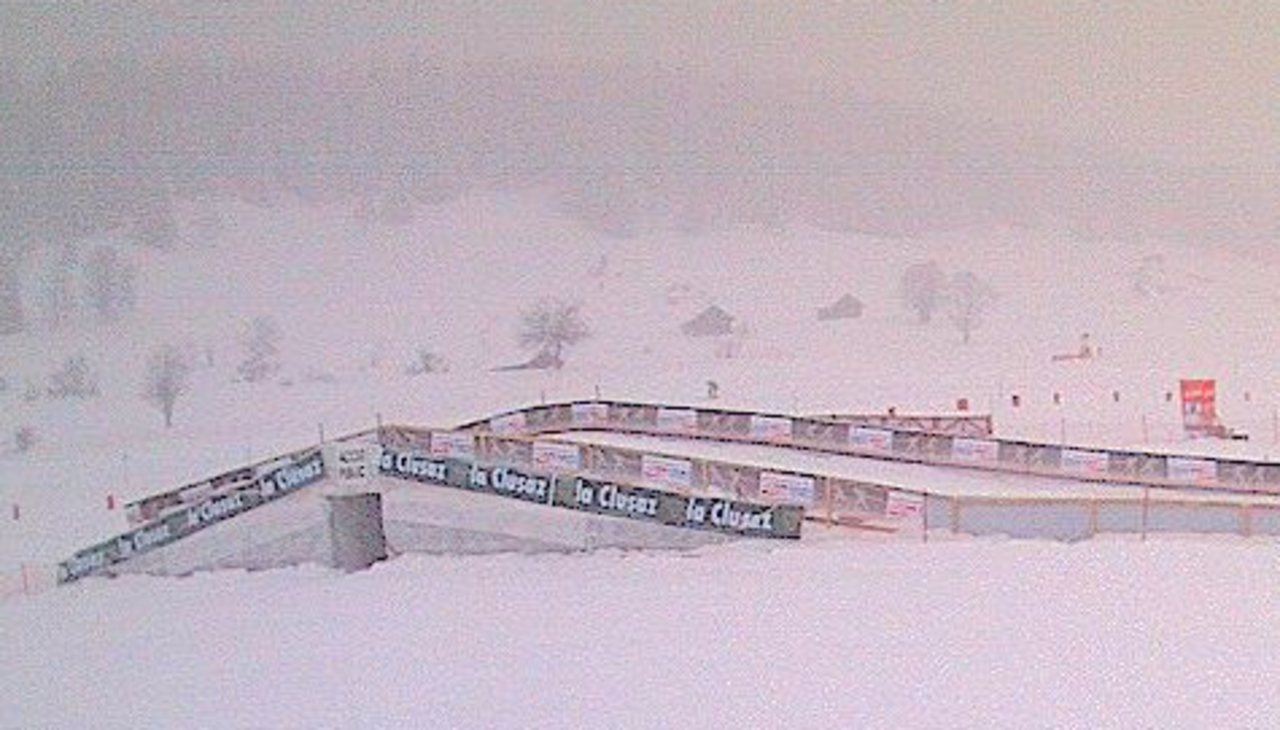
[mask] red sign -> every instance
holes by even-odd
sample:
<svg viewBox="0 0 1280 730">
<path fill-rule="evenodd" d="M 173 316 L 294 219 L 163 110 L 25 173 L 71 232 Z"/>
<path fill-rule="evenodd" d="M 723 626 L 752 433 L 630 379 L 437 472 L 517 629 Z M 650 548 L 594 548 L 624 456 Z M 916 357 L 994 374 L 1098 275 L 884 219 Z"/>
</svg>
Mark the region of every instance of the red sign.
<svg viewBox="0 0 1280 730">
<path fill-rule="evenodd" d="M 1216 381 L 1211 379 L 1201 379 L 1187 380 L 1180 380 L 1182 411 L 1185 432 L 1189 435 L 1206 435 L 1217 430 L 1218 422 L 1216 411 Z"/>
</svg>

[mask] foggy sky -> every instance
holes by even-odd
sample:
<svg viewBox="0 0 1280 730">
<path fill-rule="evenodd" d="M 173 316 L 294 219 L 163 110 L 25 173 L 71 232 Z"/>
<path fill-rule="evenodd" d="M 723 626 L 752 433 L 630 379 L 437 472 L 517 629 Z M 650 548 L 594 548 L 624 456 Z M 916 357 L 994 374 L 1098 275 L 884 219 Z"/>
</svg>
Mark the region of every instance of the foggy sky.
<svg viewBox="0 0 1280 730">
<path fill-rule="evenodd" d="M 1235 169 L 1232 173 L 1280 167 L 1280 98 L 1273 85 L 1280 76 L 1280 4 L 1267 2 L 1171 3 L 1165 0 L 1014 2 L 882 2 L 736 1 L 436 0 L 432 2 L 319 3 L 289 0 L 258 2 L 50 2 L 36 0 L 0 5 L 0 52 L 6 65 L 28 69 L 77 58 L 103 56 L 142 58 L 175 54 L 207 60 L 257 58 L 292 63 L 328 63 L 359 58 L 552 59 L 587 64 L 624 61 L 678 69 L 838 83 L 861 93 L 981 121 L 989 120 L 1061 138 L 1116 146 L 1152 158 Z"/>
</svg>

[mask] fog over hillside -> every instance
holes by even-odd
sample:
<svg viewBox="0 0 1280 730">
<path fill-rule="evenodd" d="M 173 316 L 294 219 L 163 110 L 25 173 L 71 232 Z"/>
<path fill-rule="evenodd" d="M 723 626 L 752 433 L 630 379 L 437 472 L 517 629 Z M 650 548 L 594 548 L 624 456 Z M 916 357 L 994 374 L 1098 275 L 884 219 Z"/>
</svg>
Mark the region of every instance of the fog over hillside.
<svg viewBox="0 0 1280 730">
<path fill-rule="evenodd" d="M 450 201 L 467 192 L 538 188 L 552 205 L 601 235 L 624 239 L 655 230 L 703 234 L 744 224 L 903 236 L 1008 225 L 1066 231 L 1078 242 L 1159 240 L 1269 250 L 1280 227 L 1280 196 L 1268 182 L 1276 161 L 1269 141 L 1280 124 L 1268 82 L 1280 68 L 1262 29 L 1274 26 L 1275 11 L 1264 6 L 1188 9 L 1173 15 L 1147 0 L 1111 8 L 1067 4 L 997 11 L 973 4 L 796 3 L 784 13 L 767 3 L 613 3 L 394 2 L 360 7 L 319 7 L 293 0 L 237 7 L 173 0 L 137 3 L 10 3 L 0 12 L 0 324 L 6 332 L 25 326 L 20 290 L 33 249 L 82 245 L 79 241 L 111 230 L 118 240 L 163 248 L 174 244 L 175 206 L 228 192 L 268 208 L 284 195 L 347 206 L 365 221 L 404 223 L 422 206 Z"/>
</svg>

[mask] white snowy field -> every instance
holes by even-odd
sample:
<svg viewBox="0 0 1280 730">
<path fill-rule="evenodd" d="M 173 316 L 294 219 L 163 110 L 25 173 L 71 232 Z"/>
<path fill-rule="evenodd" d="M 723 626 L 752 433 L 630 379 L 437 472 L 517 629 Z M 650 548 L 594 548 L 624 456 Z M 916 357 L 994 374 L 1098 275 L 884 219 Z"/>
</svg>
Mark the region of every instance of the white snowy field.
<svg viewBox="0 0 1280 730">
<path fill-rule="evenodd" d="M 915 543 L 822 539 L 798 544 L 740 543 L 690 554 L 606 552 L 572 556 L 404 557 L 363 574 L 343 575 L 319 569 L 203 574 L 180 580 L 129 577 L 88 583 L 1 606 L 1 727 L 440 728 L 702 727 L 1015 728 L 1260 728 L 1273 726 L 1280 701 L 1273 689 L 1280 666 L 1280 548 L 1271 543 L 1162 539 L 1145 543 L 1097 541 L 1078 545 L 992 541 Z"/>
<path fill-rule="evenodd" d="M 720 406 L 803 413 L 877 410 L 950 411 L 959 397 L 994 415 L 1001 436 L 1268 457 L 1276 450 L 1280 376 L 1272 361 L 1280 336 L 1271 316 L 1280 261 L 1252 250 L 1184 248 L 1161 242 L 1082 242 L 1049 230 L 985 229 L 898 240 L 825 232 L 797 225 L 775 230 L 748 227 L 696 237 L 660 230 L 625 240 L 602 240 L 557 211 L 548 196 L 511 192 L 476 194 L 419 211 L 412 225 L 369 227 L 340 206 L 313 206 L 283 199 L 274 209 L 217 199 L 184 203 L 178 219 L 184 244 L 172 252 L 125 250 L 139 267 L 139 311 L 115 327 L 39 330 L 0 342 L 0 374 L 10 387 L 0 392 L 0 572 L 61 559 L 70 551 L 125 528 L 122 513 L 107 507 L 318 441 L 321 427 L 329 436 L 370 427 L 376 419 L 442 427 L 539 400 L 603 397 L 670 403 L 705 403 L 706 380 L 720 384 Z M 1000 296 L 967 347 L 943 315 L 924 327 L 899 302 L 898 281 L 905 266 L 933 258 L 948 272 L 968 269 L 989 280 Z M 593 336 L 570 352 L 564 371 L 493 373 L 490 368 L 526 359 L 514 336 L 520 313 L 544 296 L 580 301 Z M 1217 377 L 1224 420 L 1252 434 L 1248 442 L 1181 442 L 1177 406 L 1164 399 L 1182 377 Z M 146 356 L 164 343 L 181 344 L 200 366 L 169 430 L 139 395 Z M 273 316 L 283 333 L 280 373 L 269 383 L 236 382 L 241 334 L 252 317 Z M 84 353 L 100 379 L 102 396 L 86 401 L 26 400 L 66 357 Z M 717 343 L 684 337 L 678 326 L 712 302 L 731 311 L 748 330 L 737 358 L 719 358 Z M 861 319 L 819 323 L 815 311 L 847 292 L 867 303 Z M 445 359 L 448 372 L 411 378 L 403 371 L 419 346 Z M 1081 332 L 1089 332 L 1102 357 L 1087 363 L 1052 363 L 1051 355 L 1075 349 Z M 38 445 L 26 454 L 11 453 L 14 432 L 31 427 Z"/>
<path fill-rule="evenodd" d="M 0 452 L 0 575 L 52 561 L 125 528 L 123 513 L 106 507 L 284 451 L 384 421 L 445 426 L 540 400 L 603 397 L 703 404 L 707 379 L 719 382 L 721 407 L 797 412 L 949 410 L 961 396 L 994 414 L 1000 435 L 1100 444 L 1271 455 L 1280 393 L 1280 328 L 1274 324 L 1276 260 L 1232 250 L 1182 249 L 1157 242 L 1087 245 L 1043 231 L 983 230 L 895 241 L 801 229 L 729 231 L 698 238 L 659 232 L 624 241 L 601 241 L 533 196 L 489 193 L 422 210 L 411 227 L 367 228 L 341 210 L 287 203 L 270 210 L 222 201 L 223 236 L 168 253 L 133 253 L 141 267 L 140 311 L 114 329 L 31 333 L 0 342 L 0 438 L 29 425 L 40 439 L 28 454 Z M 1076 545 L 987 540 L 916 543 L 815 528 L 798 544 L 735 544 L 686 555 L 607 552 L 575 556 L 404 557 L 353 577 L 315 568 L 172 578 L 126 577 L 0 601 L 0 727 L 760 727 L 1266 727 L 1273 724 L 1280 636 L 1274 626 L 1280 545 L 1260 540 L 1166 537 L 1146 543 L 1105 540 Z M 897 301 L 897 282 L 904 266 L 929 258 L 988 277 L 1001 296 L 967 348 L 944 319 L 920 327 Z M 513 337 L 520 311 L 545 295 L 580 300 L 593 334 L 558 372 L 491 373 L 490 368 L 526 359 Z M 1180 377 L 1218 377 L 1221 413 L 1254 437 L 1243 443 L 1184 443 L 1176 438 L 1177 405 L 1164 399 Z M 141 366 L 154 345 L 181 343 L 202 363 L 169 431 L 138 396 Z M 262 313 L 276 317 L 285 335 L 280 376 L 262 385 L 234 381 L 240 328 Z M 100 375 L 103 395 L 87 402 L 24 400 L 21 392 L 77 351 L 85 353 Z M 739 357 L 718 358 L 716 344 L 684 338 L 678 325 L 714 302 L 750 325 Z M 868 303 L 863 319 L 821 324 L 813 313 L 847 291 Z M 403 367 L 419 345 L 447 359 L 449 372 L 409 379 Z M 1094 363 L 1054 364 L 1050 355 L 1073 349 L 1085 330 L 1104 351 Z M 1162 256 L 1148 296 L 1133 293 L 1133 279 L 1151 256 Z M 817 456 L 784 457 L 733 448 L 722 452 L 802 468 Z"/>
</svg>

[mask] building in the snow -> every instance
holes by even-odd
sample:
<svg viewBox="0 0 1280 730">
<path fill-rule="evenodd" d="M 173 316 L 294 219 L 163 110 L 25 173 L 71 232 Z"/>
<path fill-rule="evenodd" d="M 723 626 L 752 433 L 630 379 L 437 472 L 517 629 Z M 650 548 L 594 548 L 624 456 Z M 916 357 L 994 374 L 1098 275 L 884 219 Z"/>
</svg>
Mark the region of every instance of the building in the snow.
<svg viewBox="0 0 1280 730">
<path fill-rule="evenodd" d="M 734 317 L 715 305 L 711 305 L 692 319 L 684 323 L 681 328 L 685 335 L 692 337 L 701 337 L 725 335 L 732 333 Z"/>
</svg>

